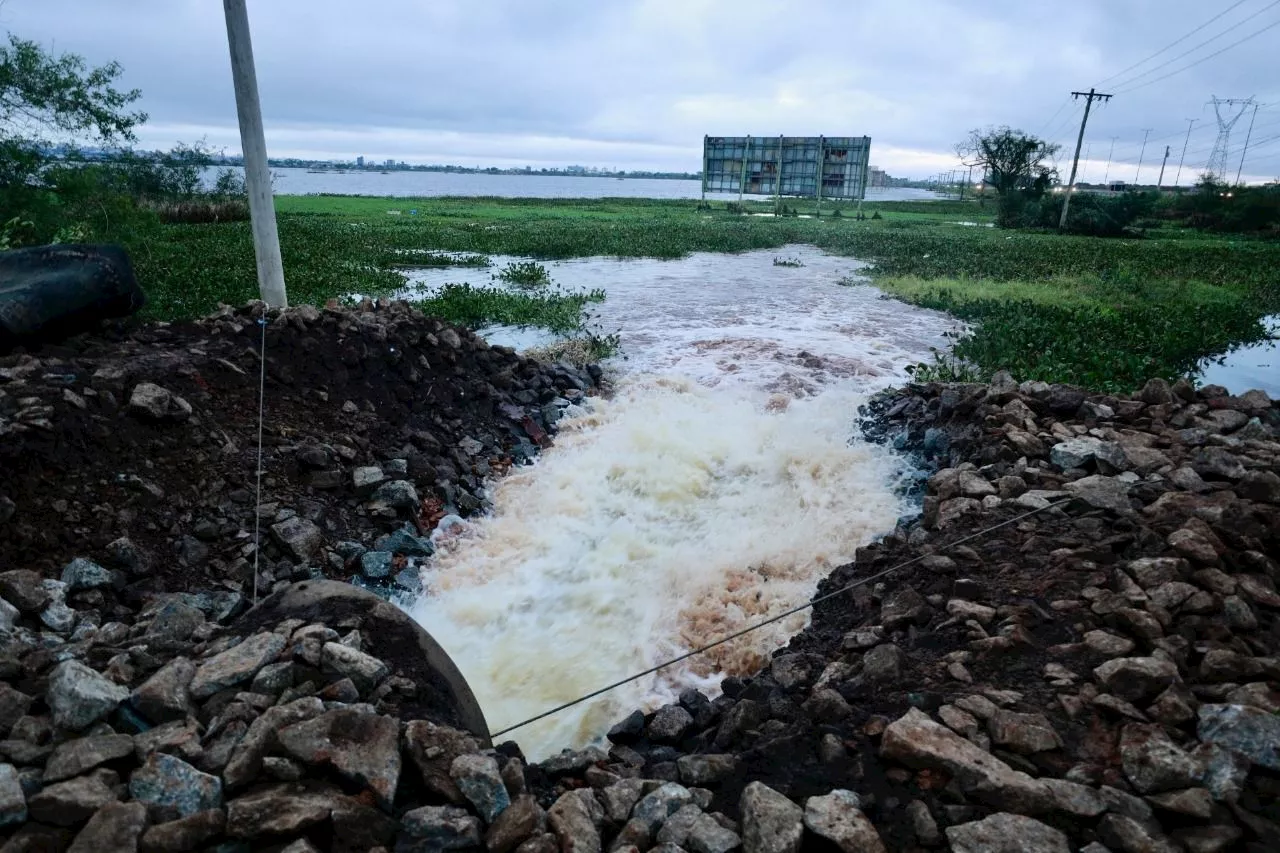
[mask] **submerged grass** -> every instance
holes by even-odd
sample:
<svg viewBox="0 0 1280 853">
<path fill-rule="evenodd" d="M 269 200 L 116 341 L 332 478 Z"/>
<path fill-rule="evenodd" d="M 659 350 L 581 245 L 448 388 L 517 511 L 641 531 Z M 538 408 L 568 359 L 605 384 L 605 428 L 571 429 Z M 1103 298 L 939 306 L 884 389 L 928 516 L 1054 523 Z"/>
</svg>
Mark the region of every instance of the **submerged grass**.
<svg viewBox="0 0 1280 853">
<path fill-rule="evenodd" d="M 961 224 L 990 222 L 990 210 L 972 202 L 885 202 L 864 204 L 863 213 L 880 219 L 855 220 L 852 206 L 823 203 L 823 218 L 757 217 L 728 211 L 721 202 L 700 210 L 696 202 L 634 199 L 405 199 L 283 196 L 277 199 L 283 258 L 291 301 L 317 304 L 343 294 L 386 295 L 407 282 L 400 270 L 430 252 L 432 259 L 510 255 L 538 260 L 592 256 L 677 258 L 696 251 L 733 252 L 805 243 L 872 262 L 872 279 L 902 299 L 957 314 L 975 324 L 975 334 L 958 345 L 955 353 L 982 374 L 1006 367 L 1019 377 L 1076 382 L 1098 388 L 1129 388 L 1154 375 L 1172 377 L 1193 370 L 1196 360 L 1260 335 L 1259 317 L 1280 310 L 1280 244 L 1273 241 L 1217 237 L 1167 227 L 1148 239 L 1105 239 L 1007 231 Z M 213 309 L 218 302 L 241 303 L 257 295 L 256 277 L 249 222 L 158 226 L 127 243 L 149 298 L 148 315 L 165 319 L 192 317 Z M 462 288 L 426 301 L 427 309 L 463 323 L 566 324 L 576 297 L 562 293 L 521 293 Z M 772 202 L 746 203 L 742 212 L 769 212 Z"/>
</svg>

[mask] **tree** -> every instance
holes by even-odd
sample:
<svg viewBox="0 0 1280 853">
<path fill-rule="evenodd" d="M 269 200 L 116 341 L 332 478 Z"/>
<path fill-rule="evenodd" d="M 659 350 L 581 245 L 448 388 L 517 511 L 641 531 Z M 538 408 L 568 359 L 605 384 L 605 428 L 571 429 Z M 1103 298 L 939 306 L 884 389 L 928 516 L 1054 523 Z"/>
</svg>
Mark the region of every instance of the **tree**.
<svg viewBox="0 0 1280 853">
<path fill-rule="evenodd" d="M 1038 197 L 1047 191 L 1057 176 L 1056 169 L 1044 162 L 1059 152 L 1060 147 L 1018 130 L 1003 126 L 998 128 L 976 129 L 970 132 L 968 138 L 955 147 L 965 165 L 984 168 L 987 175 L 986 181 L 1002 199 L 1019 191 L 1023 196 Z"/>
<path fill-rule="evenodd" d="M 115 84 L 123 69 L 115 62 L 92 69 L 76 54 L 51 55 L 34 42 L 9 34 L 7 44 L 0 43 L 0 218 L 17 217 L 24 227 L 19 231 L 10 228 L 10 243 L 73 239 L 85 236 L 83 209 L 92 206 L 104 221 L 118 222 L 117 200 L 102 198 L 100 176 L 89 170 L 57 168 L 56 153 L 68 154 L 75 143 L 89 142 L 106 145 L 134 140 L 133 128 L 146 120 L 146 114 L 129 108 L 141 96 L 138 90 L 120 90 Z"/>
<path fill-rule="evenodd" d="M 67 139 L 86 139 L 107 143 L 120 139 L 133 141 L 133 128 L 147 120 L 145 112 L 127 110 L 142 94 L 137 90 L 121 91 L 113 85 L 123 71 L 116 61 L 97 68 L 88 68 L 81 57 L 70 53 L 55 57 L 47 53 L 37 44 L 10 34 L 7 46 L 0 47 L 0 132 L 6 140 L 16 139 L 31 142 L 47 141 L 51 135 Z"/>
</svg>

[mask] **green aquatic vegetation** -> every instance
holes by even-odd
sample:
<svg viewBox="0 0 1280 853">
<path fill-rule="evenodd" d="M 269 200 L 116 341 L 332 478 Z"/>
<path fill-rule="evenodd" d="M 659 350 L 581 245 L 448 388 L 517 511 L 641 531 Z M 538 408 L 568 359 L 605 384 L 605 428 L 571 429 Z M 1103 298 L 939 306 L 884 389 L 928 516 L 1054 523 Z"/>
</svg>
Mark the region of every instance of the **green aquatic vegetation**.
<svg viewBox="0 0 1280 853">
<path fill-rule="evenodd" d="M 514 262 L 505 267 L 495 275 L 495 279 L 524 288 L 538 288 L 549 284 L 551 280 L 548 271 L 545 266 L 536 262 Z"/>
</svg>

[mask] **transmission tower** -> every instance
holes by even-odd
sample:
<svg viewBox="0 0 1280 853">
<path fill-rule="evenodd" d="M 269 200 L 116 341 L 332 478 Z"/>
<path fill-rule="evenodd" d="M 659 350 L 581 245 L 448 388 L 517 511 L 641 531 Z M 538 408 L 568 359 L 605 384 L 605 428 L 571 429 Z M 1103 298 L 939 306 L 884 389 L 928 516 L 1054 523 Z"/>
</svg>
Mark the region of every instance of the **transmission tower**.
<svg viewBox="0 0 1280 853">
<path fill-rule="evenodd" d="M 1233 127 L 1254 102 L 1253 97 L 1242 99 L 1235 98 L 1221 99 L 1215 96 L 1209 102 L 1214 106 L 1219 128 L 1219 133 L 1206 169 L 1209 175 L 1219 181 L 1224 180 L 1227 169 L 1227 162 L 1230 134 Z"/>
</svg>

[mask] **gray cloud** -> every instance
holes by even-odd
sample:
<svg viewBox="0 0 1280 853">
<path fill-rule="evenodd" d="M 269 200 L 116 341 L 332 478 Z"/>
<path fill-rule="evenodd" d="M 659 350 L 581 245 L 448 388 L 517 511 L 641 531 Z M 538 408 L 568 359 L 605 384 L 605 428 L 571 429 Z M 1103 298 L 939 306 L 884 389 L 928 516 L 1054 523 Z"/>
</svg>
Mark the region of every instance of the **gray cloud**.
<svg viewBox="0 0 1280 853">
<path fill-rule="evenodd" d="M 952 146 L 972 127 L 1005 123 L 1073 144 L 1080 105 L 1067 103 L 1068 91 L 1086 88 L 1163 47 L 1229 5 L 1176 0 L 1081 0 L 1070 7 L 1009 2 L 773 0 L 474 0 L 470 2 L 248 0 L 271 152 L 277 155 L 392 157 L 421 162 L 562 164 L 576 162 L 631 168 L 697 169 L 702 134 L 866 134 L 873 138 L 873 160 L 896 174 L 926 175 L 957 165 Z M 221 5 L 211 0 L 11 0 L 0 9 L 0 24 L 25 37 L 98 63 L 116 59 L 125 67 L 125 83 L 141 88 L 152 120 L 141 136 L 145 145 L 161 147 L 204 135 L 215 144 L 238 149 Z M 1272 0 L 1251 0 L 1152 62 L 1107 84 L 1119 94 L 1090 120 L 1085 178 L 1101 180 L 1111 136 L 1118 137 L 1111 172 L 1132 180 L 1144 128 L 1153 128 L 1145 162 L 1158 161 L 1168 143 L 1176 161 L 1188 117 L 1201 120 L 1190 141 L 1184 183 L 1206 160 L 1215 135 L 1208 97 L 1254 95 L 1273 106 L 1260 111 L 1247 173 L 1261 179 L 1280 174 L 1280 83 L 1273 68 L 1280 26 L 1175 76 L 1126 92 L 1127 87 L 1153 80 L 1280 19 L 1280 7 L 1270 9 L 1185 59 L 1146 77 L 1135 76 L 1267 6 Z M 1237 159 L 1247 118 L 1231 138 Z"/>
</svg>

